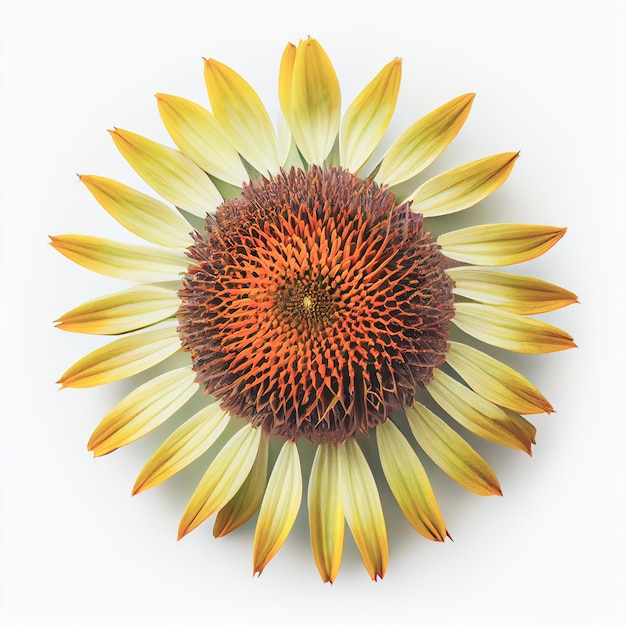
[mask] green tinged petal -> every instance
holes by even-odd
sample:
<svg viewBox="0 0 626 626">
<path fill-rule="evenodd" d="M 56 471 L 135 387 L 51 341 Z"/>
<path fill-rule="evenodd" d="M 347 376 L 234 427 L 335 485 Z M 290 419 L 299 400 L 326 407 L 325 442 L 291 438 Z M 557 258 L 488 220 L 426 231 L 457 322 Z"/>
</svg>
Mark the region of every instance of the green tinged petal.
<svg viewBox="0 0 626 626">
<path fill-rule="evenodd" d="M 489 466 L 467 443 L 464 439 L 442 420 L 431 411 L 416 401 L 406 412 L 410 428 L 419 445 L 432 460 L 444 472 L 461 486 L 479 495 L 502 495 L 499 483 L 497 478 Z"/>
<path fill-rule="evenodd" d="M 234 496 L 217 514 L 213 529 L 213 537 L 222 537 L 244 524 L 256 513 L 261 504 L 267 483 L 268 445 L 269 440 L 266 435 L 262 434 L 255 461 L 247 478 Z"/>
<path fill-rule="evenodd" d="M 197 487 L 188 504 L 179 525 L 179 539 L 194 529 L 224 506 L 237 492 L 247 477 L 255 461 L 261 437 L 261 429 L 252 427 L 248 424 L 241 429 L 227 442 L 208 468 Z"/>
<path fill-rule="evenodd" d="M 237 152 L 230 141 L 228 136 L 212 113 L 199 105 L 186 99 L 166 94 L 157 94 L 158 107 L 163 122 L 174 142 L 182 152 L 205 171 L 230 184 L 240 187 L 249 177 Z"/>
<path fill-rule="evenodd" d="M 381 140 L 390 122 L 394 112 L 400 87 L 401 73 L 401 62 L 398 58 L 386 65 L 352 102 L 344 115 L 341 127 L 340 142 L 341 166 L 356 173 L 371 155 Z"/>
<path fill-rule="evenodd" d="M 84 388 L 110 383 L 139 373 L 161 362 L 180 348 L 180 340 L 174 325 L 170 325 L 154 330 L 144 331 L 124 336 L 90 353 L 78 361 L 67 370 L 58 381 L 63 387 Z"/>
<path fill-rule="evenodd" d="M 341 563 L 344 535 L 344 514 L 341 499 L 339 477 L 339 462 L 337 444 L 319 444 L 317 449 L 310 476 L 308 496 L 309 520 L 313 553 L 316 564 L 322 578 L 323 582 L 332 582 L 336 579 Z"/>
<path fill-rule="evenodd" d="M 402 511 L 413 528 L 429 540 L 444 541 L 447 533 L 444 521 L 426 473 L 419 459 L 403 435 L 390 419 L 376 427 L 376 434 L 382 468 L 391 489 Z"/>
<path fill-rule="evenodd" d="M 250 84 L 231 68 L 213 59 L 207 59 L 205 63 L 205 80 L 213 113 L 229 139 L 241 155 L 262 174 L 276 174 L 280 168 L 276 135 L 270 118 L 261 100 Z"/>
<path fill-rule="evenodd" d="M 221 204 L 223 200 L 217 189 L 205 172 L 190 159 L 180 152 L 131 132 L 117 128 L 110 133 L 118 149 L 122 155 L 142 179 L 164 198 L 176 206 L 201 218 Z"/>
<path fill-rule="evenodd" d="M 405 131 L 391 147 L 383 159 L 375 179 L 378 183 L 390 186 L 398 184 L 415 176 L 432 163 L 457 135 L 468 116 L 475 94 L 465 94 L 454 99 L 433 111 L 418 121 Z"/>
<path fill-rule="evenodd" d="M 193 229 L 187 221 L 178 213 L 163 203 L 149 196 L 111 179 L 98 176 L 80 175 L 79 178 L 105 210 L 129 231 L 152 243 L 169 247 L 184 249 L 192 244 L 190 233 Z"/>
<path fill-rule="evenodd" d="M 198 389 L 198 385 L 194 382 L 195 374 L 190 367 L 184 367 L 161 375 L 135 389 L 114 407 L 103 419 L 92 434 L 88 444 L 88 450 L 93 451 L 94 456 L 100 456 L 111 452 L 138 439 L 154 429 L 170 417 L 190 399 Z"/>
<path fill-rule="evenodd" d="M 345 516 L 366 568 L 372 579 L 383 578 L 386 572 L 388 561 L 388 550 L 386 526 L 375 480 L 364 456 L 357 443 L 351 438 L 338 446 L 340 490 Z"/>
<path fill-rule="evenodd" d="M 66 235 L 50 236 L 52 246 L 59 252 L 72 261 L 94 272 L 120 279 L 141 282 L 160 281 L 175 277 L 186 271 L 189 261 L 183 251 L 124 243 L 93 236 L 68 234 Z"/>
<path fill-rule="evenodd" d="M 433 372 L 433 380 L 427 385 L 427 390 L 435 401 L 454 419 L 461 425 L 475 435 L 508 447 L 525 451 L 531 456 L 531 445 L 535 443 L 535 436 L 536 430 L 533 425 L 519 415 L 497 406 L 481 397 L 459 382 L 436 368 Z"/>
<path fill-rule="evenodd" d="M 465 332 L 484 342 L 494 346 L 515 352 L 529 354 L 539 354 L 559 351 L 577 347 L 571 336 L 564 331 L 556 327 L 535 319 L 515 314 L 482 304 L 456 302 L 455 307 L 455 316 L 451 321 Z"/>
<path fill-rule="evenodd" d="M 533 277 L 523 276 L 488 270 L 478 269 L 471 267 L 458 267 L 445 270 L 455 283 L 454 292 L 461 296 L 503 309 L 512 313 L 527 315 L 548 312 L 558 309 L 578 301 L 575 294 L 551 283 Z"/>
<path fill-rule="evenodd" d="M 188 419 L 167 438 L 144 466 L 136 480 L 133 490 L 133 495 L 159 484 L 183 469 L 207 450 L 217 439 L 229 423 L 229 416 L 220 408 L 219 403 L 214 402 L 201 410 Z"/>
<path fill-rule="evenodd" d="M 260 574 L 282 546 L 288 535 L 295 521 L 300 506 L 302 494 L 302 477 L 297 446 L 294 441 L 287 441 L 283 445 L 268 482 L 261 506 L 254 539 L 253 555 L 254 567 L 253 572 Z"/>
<path fill-rule="evenodd" d="M 512 170 L 519 153 L 510 152 L 495 155 L 466 164 L 443 173 L 425 182 L 414 193 L 408 197 L 406 201 L 412 201 L 412 210 L 427 217 L 441 216 L 469 208 L 473 206 L 490 195 L 505 182 Z"/>
<path fill-rule="evenodd" d="M 159 322 L 173 315 L 181 304 L 176 292 L 153 285 L 139 285 L 117 293 L 99 298 L 83 304 L 69 311 L 56 320 L 57 328 L 67 331 L 92 334 L 115 335 L 137 330 Z"/>
<path fill-rule="evenodd" d="M 341 97 L 339 83 L 330 59 L 317 40 L 310 38 L 299 42 L 294 58 L 291 48 L 286 48 L 281 65 L 279 88 L 279 95 L 283 112 L 291 130 L 292 135 L 300 151 L 308 163 L 321 165 L 331 151 L 338 133 L 340 121 Z M 292 91 L 288 95 L 289 85 Z"/>
<path fill-rule="evenodd" d="M 443 254 L 454 260 L 475 265 L 482 265 L 501 266 L 515 264 L 531 260 L 545 253 L 560 240 L 565 233 L 567 229 L 549 226 L 526 224 L 489 224 L 470 227 L 445 233 L 438 237 L 437 242 L 441 249 Z"/>
<path fill-rule="evenodd" d="M 554 410 L 547 400 L 524 376 L 492 357 L 464 343 L 450 342 L 446 360 L 449 365 L 454 368 L 473 390 L 484 398 L 498 405 L 523 414 L 549 413 Z"/>
</svg>

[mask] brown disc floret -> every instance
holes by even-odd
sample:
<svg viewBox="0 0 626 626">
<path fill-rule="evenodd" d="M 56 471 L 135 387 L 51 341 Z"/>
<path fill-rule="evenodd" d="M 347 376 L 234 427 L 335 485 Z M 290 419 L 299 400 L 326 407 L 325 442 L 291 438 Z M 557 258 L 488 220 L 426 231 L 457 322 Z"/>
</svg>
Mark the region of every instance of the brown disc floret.
<svg viewBox="0 0 626 626">
<path fill-rule="evenodd" d="M 444 362 L 450 321 L 454 313 L 451 281 L 443 271 L 444 257 L 423 227 L 422 215 L 411 212 L 408 204 L 396 206 L 396 195 L 344 170 L 313 167 L 309 171 L 295 170 L 245 185 L 239 198 L 224 202 L 214 216 L 207 216 L 205 234 L 196 233 L 188 254 L 192 260 L 180 291 L 179 330 L 183 348 L 190 352 L 198 383 L 222 402 L 223 408 L 262 427 L 266 433 L 285 439 L 307 438 L 315 443 L 344 441 L 358 430 L 363 432 L 385 421 L 393 411 L 412 404 L 417 389 L 432 380 L 432 369 Z"/>
</svg>

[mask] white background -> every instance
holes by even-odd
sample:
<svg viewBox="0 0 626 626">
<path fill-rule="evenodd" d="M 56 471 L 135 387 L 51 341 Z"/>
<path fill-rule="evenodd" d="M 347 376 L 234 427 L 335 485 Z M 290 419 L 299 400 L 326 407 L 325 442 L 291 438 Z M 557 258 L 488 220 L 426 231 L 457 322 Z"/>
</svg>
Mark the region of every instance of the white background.
<svg viewBox="0 0 626 626">
<path fill-rule="evenodd" d="M 2 244 L 1 623 L 6 624 L 425 624 L 616 624 L 624 621 L 624 273 L 624 14 L 618 1 L 469 2 L 227 1 L 0 1 L 2 156 L 1 210 Z M 534 457 L 488 445 L 479 447 L 498 473 L 505 497 L 479 499 L 432 470 L 433 482 L 454 541 L 434 545 L 413 533 L 383 489 L 390 534 L 390 566 L 386 580 L 374 584 L 368 578 L 351 539 L 347 541 L 342 570 L 334 586 L 321 584 L 310 553 L 305 507 L 285 546 L 259 579 L 251 577 L 252 525 L 216 542 L 207 524 L 176 544 L 177 523 L 203 464 L 168 484 L 131 500 L 130 491 L 135 476 L 162 437 L 162 433 L 95 461 L 84 447 L 99 418 L 131 387 L 125 382 L 107 389 L 57 391 L 54 381 L 75 359 L 103 342 L 54 330 L 50 321 L 80 302 L 122 286 L 71 264 L 45 244 L 48 233 L 78 232 L 131 240 L 95 203 L 74 173 L 101 174 L 141 187 L 105 132 L 115 125 L 166 142 L 153 95 L 159 90 L 205 102 L 201 57 L 213 57 L 234 67 L 255 86 L 274 115 L 278 64 L 285 43 L 310 35 L 320 40 L 332 58 L 342 84 L 345 106 L 387 60 L 403 57 L 403 86 L 387 143 L 414 120 L 456 95 L 475 90 L 478 94 L 466 128 L 430 173 L 497 152 L 521 149 L 521 157 L 508 184 L 461 223 L 513 221 L 568 225 L 568 234 L 547 256 L 518 269 L 561 284 L 579 293 L 581 303 L 545 317 L 573 333 L 580 348 L 561 354 L 519 358 L 514 362 L 541 387 L 558 413 L 537 417 L 538 441 Z"/>
</svg>

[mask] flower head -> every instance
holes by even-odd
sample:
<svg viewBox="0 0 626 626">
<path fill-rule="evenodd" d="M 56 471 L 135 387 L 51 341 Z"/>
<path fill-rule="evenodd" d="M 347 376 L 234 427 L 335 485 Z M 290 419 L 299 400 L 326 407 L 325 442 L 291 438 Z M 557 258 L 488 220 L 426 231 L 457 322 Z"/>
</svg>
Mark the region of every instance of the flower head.
<svg viewBox="0 0 626 626">
<path fill-rule="evenodd" d="M 74 363 L 59 379 L 63 387 L 92 387 L 135 375 L 183 351 L 189 364 L 166 371 L 136 388 L 108 412 L 91 437 L 89 447 L 98 457 L 133 441 L 161 425 L 200 390 L 206 394 L 205 406 L 168 436 L 137 477 L 134 494 L 160 483 L 193 462 L 218 440 L 223 444 L 192 495 L 179 526 L 180 538 L 216 513 L 213 535 L 223 536 L 258 514 L 254 545 L 254 571 L 260 573 L 281 547 L 300 508 L 303 485 L 297 441 L 305 437 L 317 447 L 308 482 L 308 508 L 314 559 L 324 581 L 334 581 L 339 569 L 346 519 L 372 579 L 384 576 L 387 566 L 387 533 L 376 482 L 357 439 L 375 434 L 383 473 L 404 514 L 415 529 L 429 539 L 443 542 L 448 532 L 417 451 L 417 446 L 454 480 L 481 496 L 501 493 L 498 481 L 490 467 L 448 423 L 423 403 L 427 397 L 462 428 L 482 438 L 530 453 L 536 429 L 522 415 L 553 411 L 551 405 L 529 380 L 492 356 L 455 338 L 456 328 L 489 345 L 520 353 L 552 352 L 575 346 L 569 334 L 529 315 L 550 311 L 577 301 L 571 292 L 535 278 L 475 267 L 513 265 L 542 255 L 564 235 L 564 228 L 521 224 L 476 225 L 433 237 L 428 230 L 429 219 L 472 207 L 498 188 L 510 174 L 518 153 L 495 154 L 433 177 L 404 198 L 396 191 L 429 165 L 455 137 L 469 113 L 474 95 L 459 96 L 416 122 L 396 140 L 378 164 L 368 165 L 393 115 L 400 82 L 400 60 L 388 63 L 341 115 L 341 90 L 330 60 L 318 42 L 311 38 L 285 48 L 280 67 L 279 98 L 285 122 L 278 137 L 266 109 L 250 85 L 229 67 L 209 58 L 204 66 L 211 111 L 180 97 L 158 94 L 159 111 L 178 151 L 122 129 L 111 131 L 114 142 L 131 167 L 169 204 L 98 175 L 79 177 L 102 206 L 126 228 L 152 245 L 125 244 L 84 235 L 52 236 L 52 245 L 68 258 L 94 271 L 138 283 L 133 287 L 79 306 L 56 321 L 62 330 L 121 336 Z M 274 439 L 281 447 L 268 479 L 268 443 Z M 242 425 L 226 442 L 220 437 L 231 419 Z"/>
</svg>

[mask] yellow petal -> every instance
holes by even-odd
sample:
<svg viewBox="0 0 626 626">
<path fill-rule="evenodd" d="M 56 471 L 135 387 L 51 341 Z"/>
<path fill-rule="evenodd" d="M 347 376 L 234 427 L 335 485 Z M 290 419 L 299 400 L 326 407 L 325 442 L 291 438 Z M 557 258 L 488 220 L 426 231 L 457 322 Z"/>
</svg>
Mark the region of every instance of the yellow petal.
<svg viewBox="0 0 626 626">
<path fill-rule="evenodd" d="M 181 302 L 175 292 L 160 287 L 149 285 L 139 285 L 126 290 L 93 300 L 83 304 L 69 311 L 56 320 L 57 328 L 67 331 L 94 334 L 120 334 L 139 329 L 157 323 L 175 314 Z"/>
<path fill-rule="evenodd" d="M 578 301 L 576 295 L 571 292 L 551 283 L 536 278 L 468 267 L 459 267 L 446 270 L 455 283 L 454 292 L 461 296 L 497 307 L 513 313 L 528 315 L 553 311 Z"/>
<path fill-rule="evenodd" d="M 134 133 L 119 128 L 110 132 L 119 151 L 135 171 L 147 184 L 164 198 L 176 206 L 190 213 L 202 218 L 219 206 L 223 200 L 217 189 L 206 173 L 182 153 Z"/>
<path fill-rule="evenodd" d="M 282 55 L 279 72 L 279 83 L 278 92 L 280 105 L 285 119 L 288 120 L 291 114 L 292 83 L 293 75 L 293 71 L 296 55 L 296 46 L 291 43 L 288 43 Z"/>
<path fill-rule="evenodd" d="M 442 420 L 431 411 L 416 401 L 406 412 L 407 418 L 412 432 L 420 446 L 436 465 L 461 486 L 479 495 L 502 495 L 498 479 L 484 459 L 474 451 L 464 439 Z"/>
<path fill-rule="evenodd" d="M 426 473 L 419 459 L 403 435 L 390 419 L 376 427 L 376 434 L 382 468 L 392 492 L 405 516 L 413 528 L 425 537 L 435 541 L 444 541 L 447 533 L 444 521 Z"/>
<path fill-rule="evenodd" d="M 302 478 L 299 457 L 295 441 L 287 441 L 283 445 L 275 464 L 264 495 L 255 532 L 253 552 L 253 573 L 261 573 L 266 566 L 283 545 L 295 521 L 300 506 L 302 494 Z"/>
<path fill-rule="evenodd" d="M 240 187 L 249 177 L 237 152 L 229 140 L 228 136 L 212 113 L 203 107 L 189 100 L 171 95 L 160 93 L 156 95 L 161 118 L 172 139 L 181 151 L 205 171 L 226 182 Z"/>
<path fill-rule="evenodd" d="M 338 446 L 340 490 L 345 516 L 366 568 L 372 579 L 383 578 L 386 572 L 388 561 L 388 549 L 386 528 L 376 483 L 364 455 L 354 439 L 349 439 Z"/>
<path fill-rule="evenodd" d="M 355 173 L 365 163 L 381 140 L 392 118 L 395 108 L 401 80 L 401 62 L 398 58 L 386 65 L 370 83 L 361 92 L 350 105 L 344 115 L 341 127 L 340 144 L 341 166 Z"/>
<path fill-rule="evenodd" d="M 263 174 L 267 172 L 274 174 L 279 171 L 280 165 L 275 131 L 268 114 L 259 97 L 249 83 L 229 67 L 211 58 L 205 61 L 205 80 L 213 113 L 238 152 L 256 169 Z"/>
<path fill-rule="evenodd" d="M 129 231 L 154 244 L 183 249 L 189 247 L 192 243 L 190 233 L 193 229 L 187 221 L 178 213 L 163 203 L 149 196 L 111 179 L 98 176 L 80 175 L 79 178 L 105 210 Z"/>
<path fill-rule="evenodd" d="M 566 232 L 566 228 L 559 228 L 550 226 L 526 224 L 489 224 L 469 227 L 440 235 L 437 242 L 441 247 L 443 254 L 455 260 L 476 265 L 504 266 L 527 261 L 542 255 L 558 242 Z"/>
<path fill-rule="evenodd" d="M 455 316 L 451 321 L 465 332 L 488 344 L 514 352 L 529 354 L 537 354 L 554 352 L 577 347 L 571 336 L 563 330 L 539 320 L 503 311 L 494 307 L 473 303 L 455 303 Z"/>
<path fill-rule="evenodd" d="M 531 455 L 531 446 L 535 441 L 536 428 L 522 417 L 505 409 L 501 408 L 486 400 L 440 370 L 436 369 L 433 372 L 433 379 L 426 388 L 434 400 L 454 419 L 466 429 L 478 436 L 511 448 L 522 450 Z"/>
<path fill-rule="evenodd" d="M 161 424 L 170 417 L 190 399 L 198 389 L 198 385 L 194 382 L 195 374 L 190 367 L 184 367 L 163 374 L 135 389 L 116 405 L 103 419 L 92 434 L 88 444 L 88 450 L 93 451 L 94 456 L 100 456 L 111 452 L 140 438 Z"/>
<path fill-rule="evenodd" d="M 261 504 L 266 487 L 268 458 L 268 436 L 262 434 L 255 461 L 248 476 L 238 491 L 218 513 L 213 528 L 213 534 L 216 538 L 228 534 L 248 521 L 256 512 Z"/>
<path fill-rule="evenodd" d="M 230 418 L 226 412 L 221 409 L 219 403 L 215 402 L 198 411 L 195 415 L 188 419 L 168 437 L 147 462 L 136 479 L 133 489 L 133 495 L 158 485 L 184 468 L 210 448 L 227 426 Z"/>
<path fill-rule="evenodd" d="M 498 405 L 519 413 L 527 414 L 548 413 L 552 412 L 553 408 L 544 396 L 523 376 L 513 369 L 490 356 L 468 345 L 462 343 L 450 342 L 446 362 L 457 371 L 473 390 L 484 398 Z"/>
<path fill-rule="evenodd" d="M 341 97 L 339 83 L 330 59 L 320 44 L 315 39 L 309 38 L 299 42 L 293 64 L 291 87 L 290 108 L 283 111 L 291 129 L 292 134 L 300 151 L 308 163 L 321 165 L 330 152 L 337 137 L 340 121 Z M 283 79 L 285 86 L 289 80 Z"/>
<path fill-rule="evenodd" d="M 466 164 L 443 173 L 429 180 L 423 184 L 411 195 L 406 199 L 413 202 L 412 208 L 415 212 L 420 213 L 427 217 L 439 216 L 463 210 L 473 206 L 490 195 L 505 182 L 512 170 L 519 153 L 510 152 L 495 155 Z"/>
<path fill-rule="evenodd" d="M 391 186 L 402 182 L 416 175 L 428 166 L 450 143 L 458 133 L 468 116 L 475 94 L 465 94 L 454 99 L 433 111 L 418 121 L 405 131 L 401 136 L 391 147 L 383 159 L 376 178 L 377 182 Z"/>
<path fill-rule="evenodd" d="M 336 444 L 320 444 L 317 448 L 311 471 L 308 494 L 309 520 L 313 553 L 316 564 L 322 578 L 323 582 L 332 582 L 336 579 L 341 563 L 344 535 L 344 516 L 339 487 L 339 465 L 337 448 Z"/>
<path fill-rule="evenodd" d="M 247 477 L 254 463 L 261 438 L 261 429 L 252 427 L 248 424 L 238 431 L 226 444 L 211 464 L 198 485 L 187 506 L 179 525 L 179 539 L 194 529 L 209 517 L 223 507 L 237 492 Z"/>
<path fill-rule="evenodd" d="M 137 333 L 120 338 L 90 353 L 78 361 L 63 374 L 59 381 L 62 387 L 85 388 L 110 383 L 134 375 L 147 369 L 162 361 L 180 348 L 180 343 L 175 324 L 162 328 Z"/>
<path fill-rule="evenodd" d="M 158 281 L 174 277 L 185 272 L 190 259 L 181 251 L 175 251 L 169 248 L 159 248 L 118 242 L 107 239 L 85 235 L 68 235 L 50 236 L 52 246 L 63 255 L 78 264 L 94 272 L 120 279 L 141 282 Z"/>
</svg>

